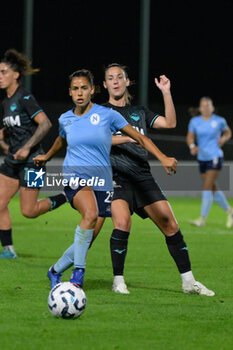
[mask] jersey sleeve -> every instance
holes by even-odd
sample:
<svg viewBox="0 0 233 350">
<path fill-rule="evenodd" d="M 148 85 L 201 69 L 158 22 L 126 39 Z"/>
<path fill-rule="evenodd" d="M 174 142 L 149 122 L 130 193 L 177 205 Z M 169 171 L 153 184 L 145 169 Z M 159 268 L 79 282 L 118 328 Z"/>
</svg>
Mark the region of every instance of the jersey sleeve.
<svg viewBox="0 0 233 350">
<path fill-rule="evenodd" d="M 154 121 L 160 116 L 160 115 L 153 112 L 148 109 L 149 108 L 144 107 L 145 114 L 146 126 L 149 128 L 153 128 Z"/>
<path fill-rule="evenodd" d="M 32 120 L 38 113 L 39 113 L 43 111 L 41 107 L 38 104 L 35 98 L 32 94 L 28 93 L 30 94 L 25 95 L 21 97 L 21 101 L 20 102 L 23 108 L 27 113 Z"/>
<path fill-rule="evenodd" d="M 112 110 L 111 111 L 111 131 L 114 132 L 123 128 L 127 125 L 128 125 L 128 123 L 122 115 L 116 111 Z"/>
<path fill-rule="evenodd" d="M 64 125 L 61 120 L 61 118 L 59 118 L 59 136 L 60 136 L 64 139 L 66 139 L 66 134 L 65 130 Z"/>
<path fill-rule="evenodd" d="M 188 131 L 194 133 L 195 133 L 195 125 L 193 124 L 195 124 L 193 119 L 191 119 L 188 126 Z"/>
<path fill-rule="evenodd" d="M 228 126 L 226 121 L 225 118 L 221 118 L 220 127 L 220 128 L 222 132 L 226 130 Z"/>
</svg>

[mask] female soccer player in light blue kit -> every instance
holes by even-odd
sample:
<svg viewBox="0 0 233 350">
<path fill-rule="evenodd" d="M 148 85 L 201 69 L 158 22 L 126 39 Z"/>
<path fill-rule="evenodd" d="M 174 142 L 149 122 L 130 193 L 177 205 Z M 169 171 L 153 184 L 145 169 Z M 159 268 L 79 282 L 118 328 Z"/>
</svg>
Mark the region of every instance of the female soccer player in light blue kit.
<svg viewBox="0 0 233 350">
<path fill-rule="evenodd" d="M 233 210 L 230 206 L 223 192 L 218 189 L 217 186 L 216 181 L 223 164 L 223 152 L 221 148 L 231 137 L 231 131 L 225 119 L 213 113 L 214 111 L 213 101 L 208 97 L 204 97 L 200 100 L 200 104 L 199 108 L 201 115 L 192 118 L 189 124 L 187 138 L 187 143 L 193 156 L 197 155 L 197 158 L 199 163 L 199 167 L 203 182 L 202 202 L 201 211 L 201 216 L 196 220 L 190 222 L 197 227 L 204 226 L 207 216 L 212 204 L 213 198 L 217 204 L 227 212 L 227 219 L 226 226 L 230 229 L 233 225 Z M 196 140 L 197 146 L 195 143 Z"/>
<path fill-rule="evenodd" d="M 83 286 L 83 279 L 86 266 L 86 257 L 88 249 L 92 239 L 95 227 L 98 216 L 103 217 L 111 216 L 110 208 L 112 192 L 112 173 L 109 155 L 112 141 L 112 131 L 121 130 L 135 140 L 160 160 L 165 170 L 169 174 L 175 172 L 177 163 L 176 159 L 167 157 L 146 137 L 137 132 L 120 114 L 112 109 L 91 103 L 91 97 L 94 92 L 93 76 L 88 70 L 80 70 L 73 73 L 70 77 L 70 87 L 69 92 L 76 107 L 63 114 L 59 119 L 59 135 L 51 148 L 46 155 L 40 155 L 34 158 L 36 165 L 41 165 L 53 157 L 63 146 L 67 146 L 67 151 L 63 166 L 64 177 L 67 181 L 67 185 L 64 189 L 67 197 L 73 208 L 80 212 L 82 218 L 75 232 L 74 244 L 70 246 L 56 264 L 49 269 L 48 276 L 51 281 L 52 288 L 61 281 L 61 273 L 74 264 L 74 269 L 70 281 L 80 286 Z M 79 183 L 75 183 L 73 179 L 79 179 Z M 90 183 L 94 177 L 94 183 Z"/>
</svg>

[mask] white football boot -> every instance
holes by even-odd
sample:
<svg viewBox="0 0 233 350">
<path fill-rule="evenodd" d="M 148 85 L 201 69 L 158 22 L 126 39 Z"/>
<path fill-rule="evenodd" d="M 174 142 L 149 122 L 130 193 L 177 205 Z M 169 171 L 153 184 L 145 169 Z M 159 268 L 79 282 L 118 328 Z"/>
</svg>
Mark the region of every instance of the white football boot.
<svg viewBox="0 0 233 350">
<path fill-rule="evenodd" d="M 112 291 L 116 293 L 125 294 L 130 294 L 129 289 L 128 291 L 127 286 L 124 280 L 124 277 L 122 276 L 115 276 L 114 279 L 112 287 Z"/>
<path fill-rule="evenodd" d="M 201 283 L 197 281 L 196 281 L 193 283 L 187 284 L 183 284 L 182 287 L 183 292 L 186 294 L 196 294 L 208 296 L 213 296 L 215 295 L 214 291 L 210 290 Z"/>
</svg>

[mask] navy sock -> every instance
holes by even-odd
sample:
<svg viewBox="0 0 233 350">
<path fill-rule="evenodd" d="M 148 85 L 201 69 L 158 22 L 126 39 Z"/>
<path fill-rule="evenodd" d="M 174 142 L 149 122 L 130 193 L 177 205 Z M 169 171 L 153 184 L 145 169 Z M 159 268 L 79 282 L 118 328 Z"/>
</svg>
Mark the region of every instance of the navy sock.
<svg viewBox="0 0 233 350">
<path fill-rule="evenodd" d="M 175 235 L 168 237 L 166 235 L 166 241 L 168 249 L 175 262 L 180 273 L 184 273 L 190 271 L 191 269 L 191 265 L 188 252 L 188 249 L 182 235 L 180 229 Z"/>
<path fill-rule="evenodd" d="M 128 242 L 129 232 L 124 231 L 116 229 L 114 229 L 111 236 L 110 241 L 110 247 L 112 263 L 114 276 L 119 275 L 123 275 L 124 269 L 125 258 L 126 258 Z"/>
<path fill-rule="evenodd" d="M 9 230 L 0 230 L 0 240 L 3 247 L 6 246 L 13 245 L 12 236 L 12 229 L 7 229 Z"/>
</svg>

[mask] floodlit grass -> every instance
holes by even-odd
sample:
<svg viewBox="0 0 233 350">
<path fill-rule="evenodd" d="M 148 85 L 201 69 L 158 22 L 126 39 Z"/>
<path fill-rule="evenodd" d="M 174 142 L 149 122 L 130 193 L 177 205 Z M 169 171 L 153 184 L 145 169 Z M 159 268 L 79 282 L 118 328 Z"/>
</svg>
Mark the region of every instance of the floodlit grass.
<svg viewBox="0 0 233 350">
<path fill-rule="evenodd" d="M 219 207 L 213 206 L 206 226 L 200 229 L 190 226 L 188 220 L 199 216 L 200 199 L 190 199 L 174 198 L 170 201 L 188 245 L 194 274 L 197 279 L 216 292 L 215 298 L 193 295 L 184 295 L 181 290 L 181 281 L 175 265 L 167 250 L 164 238 L 150 220 L 142 220 L 134 215 L 125 272 L 125 276 L 131 295 L 119 295 L 111 292 L 112 276 L 109 247 L 109 239 L 112 228 L 111 219 L 107 220 L 99 237 L 88 253 L 87 267 L 84 289 L 88 298 L 86 311 L 79 319 L 73 320 L 55 319 L 47 309 L 47 298 L 49 291 L 49 282 L 46 275 L 48 269 L 72 242 L 75 228 L 79 221 L 79 215 L 67 204 L 55 211 L 35 219 L 26 219 L 21 216 L 17 196 L 10 204 L 11 214 L 13 222 L 15 247 L 19 256 L 18 260 L 0 261 L 0 349 L 15 349 L 46 349 L 96 349 L 125 349 L 129 350 L 154 349 L 196 349 L 233 349 L 233 304 L 232 289 L 233 263 L 232 255 L 233 229 L 225 229 L 225 214 Z M 63 281 L 69 280 L 70 270 L 63 275 Z"/>
</svg>

